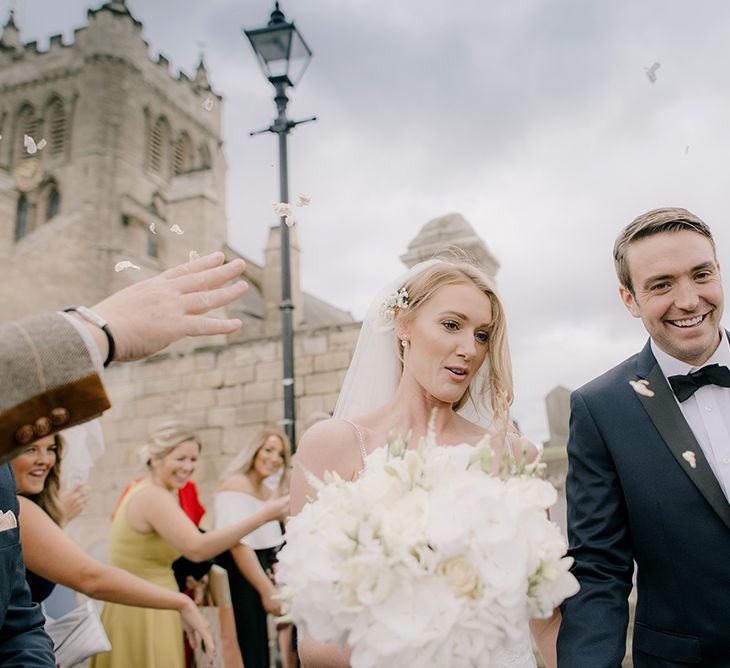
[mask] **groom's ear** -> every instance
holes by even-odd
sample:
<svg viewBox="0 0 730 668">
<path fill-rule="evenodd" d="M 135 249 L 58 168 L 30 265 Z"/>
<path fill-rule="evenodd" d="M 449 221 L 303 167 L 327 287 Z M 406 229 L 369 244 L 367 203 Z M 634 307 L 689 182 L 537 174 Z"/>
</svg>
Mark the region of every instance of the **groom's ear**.
<svg viewBox="0 0 730 668">
<path fill-rule="evenodd" d="M 625 286 L 619 286 L 619 293 L 623 303 L 632 316 L 640 319 L 641 315 L 640 309 L 636 301 L 634 294 Z"/>
</svg>

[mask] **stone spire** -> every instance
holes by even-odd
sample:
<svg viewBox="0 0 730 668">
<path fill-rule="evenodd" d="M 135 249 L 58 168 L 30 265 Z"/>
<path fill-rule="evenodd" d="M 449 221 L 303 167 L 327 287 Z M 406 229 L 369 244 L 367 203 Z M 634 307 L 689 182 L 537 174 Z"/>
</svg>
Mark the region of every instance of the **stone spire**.
<svg viewBox="0 0 730 668">
<path fill-rule="evenodd" d="M 207 70 L 204 59 L 204 56 L 201 54 L 199 62 L 197 66 L 194 82 L 197 88 L 204 90 L 212 90 L 208 79 Z"/>
<path fill-rule="evenodd" d="M 399 258 L 409 268 L 422 261 L 430 259 L 439 253 L 454 247 L 466 252 L 493 280 L 499 268 L 499 263 L 487 248 L 485 243 L 476 233 L 472 227 L 460 213 L 452 213 L 434 219 L 425 224 L 418 234 L 410 243 L 406 252 Z"/>
<path fill-rule="evenodd" d="M 104 10 L 108 10 L 117 13 L 121 14 L 125 14 L 131 16 L 131 14 L 126 4 L 125 0 L 111 0 L 103 5 L 100 9 Z"/>
<path fill-rule="evenodd" d="M 22 49 L 22 43 L 19 30 L 14 19 L 14 10 L 11 10 L 8 19 L 3 28 L 2 36 L 0 38 L 0 45 L 19 51 Z"/>
</svg>

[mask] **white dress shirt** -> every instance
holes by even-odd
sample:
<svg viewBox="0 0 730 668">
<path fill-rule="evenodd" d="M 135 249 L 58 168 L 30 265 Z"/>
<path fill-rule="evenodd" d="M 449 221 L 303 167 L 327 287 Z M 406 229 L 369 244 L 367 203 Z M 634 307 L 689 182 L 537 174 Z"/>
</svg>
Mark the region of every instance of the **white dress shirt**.
<svg viewBox="0 0 730 668">
<path fill-rule="evenodd" d="M 726 497 L 730 500 L 730 389 L 714 385 L 707 385 L 698 389 L 693 395 L 683 402 L 676 401 L 700 446 Z M 651 343 L 652 351 L 665 377 L 676 375 L 685 375 L 702 367 L 693 366 L 672 357 L 660 349 L 652 338 Z M 713 354 L 702 366 L 717 364 L 730 368 L 730 344 L 723 329 L 720 344 Z"/>
</svg>

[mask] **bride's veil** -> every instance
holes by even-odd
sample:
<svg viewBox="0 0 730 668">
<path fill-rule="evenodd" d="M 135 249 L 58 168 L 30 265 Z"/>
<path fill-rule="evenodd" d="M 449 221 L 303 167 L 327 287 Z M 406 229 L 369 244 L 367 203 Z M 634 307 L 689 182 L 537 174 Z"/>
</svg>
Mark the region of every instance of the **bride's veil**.
<svg viewBox="0 0 730 668">
<path fill-rule="evenodd" d="M 367 414 L 384 405 L 394 396 L 401 376 L 401 363 L 397 353 L 393 319 L 387 320 L 381 315 L 381 307 L 385 299 L 403 287 L 410 279 L 431 267 L 443 262 L 437 258 L 417 264 L 381 289 L 370 304 L 363 322 L 357 344 L 332 416 L 338 419 L 349 419 Z M 471 384 L 471 395 L 457 413 L 490 431 L 493 422 L 489 388 L 489 364 L 486 360 Z"/>
</svg>

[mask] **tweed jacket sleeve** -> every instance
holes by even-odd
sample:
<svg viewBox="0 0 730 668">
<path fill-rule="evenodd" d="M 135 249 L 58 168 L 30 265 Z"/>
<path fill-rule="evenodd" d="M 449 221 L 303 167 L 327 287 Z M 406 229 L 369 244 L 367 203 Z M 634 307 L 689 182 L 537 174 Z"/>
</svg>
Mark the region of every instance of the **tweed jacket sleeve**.
<svg viewBox="0 0 730 668">
<path fill-rule="evenodd" d="M 60 313 L 43 313 L 20 320 L 0 325 L 0 461 L 14 450 L 42 437 L 97 417 L 111 406 L 98 371 L 94 365 L 90 352 L 76 328 Z"/>
</svg>

